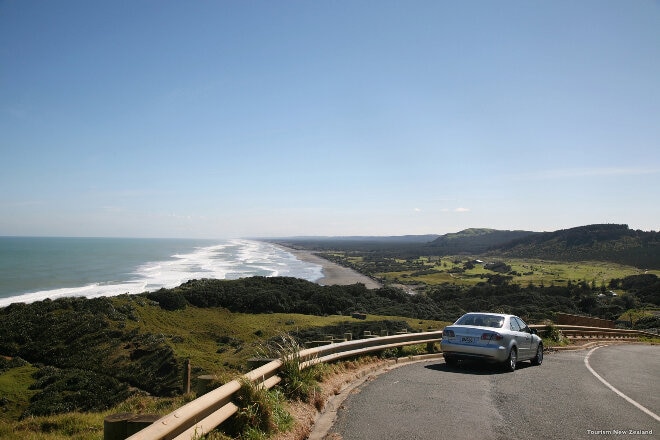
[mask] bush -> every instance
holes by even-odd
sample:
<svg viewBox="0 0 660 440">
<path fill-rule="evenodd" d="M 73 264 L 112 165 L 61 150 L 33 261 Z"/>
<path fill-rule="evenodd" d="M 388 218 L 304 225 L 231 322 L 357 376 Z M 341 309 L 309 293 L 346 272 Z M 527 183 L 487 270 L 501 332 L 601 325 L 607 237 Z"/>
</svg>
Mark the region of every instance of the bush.
<svg viewBox="0 0 660 440">
<path fill-rule="evenodd" d="M 640 318 L 635 322 L 634 327 L 636 329 L 641 330 L 655 328 L 660 328 L 660 316 L 645 316 Z"/>
<path fill-rule="evenodd" d="M 21 367 L 22 366 L 27 365 L 27 362 L 19 357 L 16 357 L 8 359 L 4 357 L 0 356 L 0 374 L 3 372 L 13 368 Z"/>
<path fill-rule="evenodd" d="M 235 437 L 250 439 L 265 439 L 274 433 L 290 429 L 293 425 L 293 418 L 284 407 L 285 398 L 278 389 L 268 390 L 260 387 L 248 380 L 242 379 L 240 390 L 235 394 L 234 402 L 239 408 L 236 414 L 227 425 L 228 432 Z"/>
<path fill-rule="evenodd" d="M 130 394 L 128 386 L 111 377 L 84 370 L 74 369 L 61 369 L 53 367 L 44 367 L 34 374 L 36 381 L 30 388 L 41 390 L 31 398 L 29 408 L 23 416 L 41 416 L 65 413 L 75 411 L 99 411 L 104 410 L 126 399 Z"/>
<path fill-rule="evenodd" d="M 168 290 L 163 288 L 155 292 L 147 294 L 148 298 L 157 302 L 162 309 L 170 311 L 179 310 L 185 309 L 187 302 L 183 294 L 178 292 L 174 290 Z"/>
<path fill-rule="evenodd" d="M 561 344 L 566 342 L 566 338 L 562 334 L 561 330 L 552 324 L 548 324 L 544 329 L 543 338 L 544 340 L 549 341 L 556 344 Z"/>
<path fill-rule="evenodd" d="M 33 364 L 49 365 L 64 371 L 74 369 L 96 374 L 100 377 L 112 376 L 119 381 L 156 395 L 170 396 L 181 392 L 183 367 L 165 337 L 141 333 L 135 328 L 129 331 L 116 328 L 130 319 L 126 313 L 134 313 L 132 304 L 123 304 L 115 309 L 111 298 L 66 298 L 53 301 L 47 300 L 26 304 L 18 303 L 0 309 L 0 364 L 0 371 L 23 359 Z M 130 301 L 145 301 L 142 296 Z M 91 392 L 90 397 L 92 401 L 97 397 Z"/>
<path fill-rule="evenodd" d="M 317 365 L 313 365 L 302 368 L 303 362 L 299 355 L 302 348 L 294 337 L 288 334 L 285 334 L 271 341 L 269 346 L 265 347 L 265 352 L 261 357 L 277 358 L 282 359 L 283 364 L 280 370 L 280 376 L 282 379 L 282 387 L 286 396 L 292 399 L 306 402 L 310 402 L 314 400 L 315 396 L 320 390 L 317 378 L 322 377 L 324 373 L 323 367 Z"/>
</svg>

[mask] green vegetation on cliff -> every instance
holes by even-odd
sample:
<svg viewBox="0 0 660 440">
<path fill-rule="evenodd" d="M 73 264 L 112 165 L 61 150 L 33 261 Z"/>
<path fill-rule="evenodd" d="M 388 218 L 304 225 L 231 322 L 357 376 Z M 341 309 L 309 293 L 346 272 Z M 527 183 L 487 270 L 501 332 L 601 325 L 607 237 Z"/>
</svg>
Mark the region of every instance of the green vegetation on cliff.
<svg viewBox="0 0 660 440">
<path fill-rule="evenodd" d="M 234 298 L 223 294 L 229 291 L 256 304 L 263 289 L 272 292 L 309 288 L 314 291 L 321 286 L 302 280 L 273 278 L 248 281 L 198 281 L 173 289 L 148 294 L 89 299 L 69 298 L 25 304 L 13 304 L 0 310 L 0 424 L 22 418 L 74 412 L 104 412 L 134 395 L 167 397 L 183 393 L 183 373 L 186 360 L 190 359 L 194 378 L 202 374 L 213 374 L 221 378 L 236 375 L 246 370 L 247 360 L 255 355 L 266 341 L 283 333 L 295 334 L 302 340 L 324 339 L 326 333 L 338 337 L 349 331 L 359 335 L 365 330 L 394 332 L 405 328 L 411 331 L 441 328 L 441 323 L 427 320 L 370 316 L 364 321 L 338 315 L 324 317 L 319 314 L 274 313 L 273 307 L 260 306 L 261 314 L 233 312 L 223 307 L 199 302 L 207 295 L 209 302 L 218 301 L 215 297 Z M 239 307 L 248 308 L 250 303 L 237 302 Z"/>
</svg>

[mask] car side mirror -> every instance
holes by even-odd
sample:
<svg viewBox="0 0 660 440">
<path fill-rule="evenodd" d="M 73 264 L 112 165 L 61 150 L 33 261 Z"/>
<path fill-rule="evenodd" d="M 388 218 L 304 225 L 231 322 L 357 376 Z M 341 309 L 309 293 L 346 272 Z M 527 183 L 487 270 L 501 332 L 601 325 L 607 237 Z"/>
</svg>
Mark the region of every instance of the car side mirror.
<svg viewBox="0 0 660 440">
<path fill-rule="evenodd" d="M 535 329 L 529 329 L 531 334 L 538 335 L 538 331 Z"/>
</svg>

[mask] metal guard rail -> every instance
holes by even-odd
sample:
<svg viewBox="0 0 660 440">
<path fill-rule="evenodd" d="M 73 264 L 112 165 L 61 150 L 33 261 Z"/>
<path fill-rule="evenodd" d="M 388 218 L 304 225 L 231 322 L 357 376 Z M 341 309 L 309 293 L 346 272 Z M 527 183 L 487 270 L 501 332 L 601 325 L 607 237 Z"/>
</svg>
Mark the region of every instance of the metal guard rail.
<svg viewBox="0 0 660 440">
<path fill-rule="evenodd" d="M 241 387 L 240 379 L 236 379 L 199 397 L 158 420 L 151 425 L 130 436 L 127 440 L 192 439 L 208 433 L 238 411 L 238 407 L 232 402 L 232 397 Z M 321 362 L 331 361 L 362 354 L 410 345 L 438 342 L 442 336 L 442 330 L 433 332 L 411 333 L 334 343 L 302 350 L 298 354 L 303 368 Z M 277 373 L 284 362 L 278 359 L 249 372 L 242 376 L 243 380 L 248 380 L 269 389 L 281 381 Z"/>
<path fill-rule="evenodd" d="M 208 433 L 238 411 L 238 407 L 232 401 L 232 397 L 241 387 L 240 379 L 236 379 L 199 397 L 158 420 L 151 425 L 131 436 L 126 440 L 148 440 L 165 439 L 188 440 Z M 410 345 L 438 342 L 442 336 L 442 330 L 432 332 L 410 333 L 340 342 L 302 350 L 297 354 L 300 358 L 301 367 L 305 368 L 319 362 L 327 362 L 349 357 Z M 558 325 L 554 327 L 573 337 L 604 336 L 614 338 L 658 337 L 657 335 L 642 331 L 566 325 Z M 277 359 L 247 373 L 241 378 L 270 389 L 282 380 L 276 375 L 283 364 L 282 360 Z M 541 333 L 546 329 L 545 325 L 529 325 Z"/>
<path fill-rule="evenodd" d="M 659 337 L 655 334 L 638 330 L 594 327 L 570 325 L 554 325 L 552 326 L 561 331 L 564 336 L 571 338 L 578 338 L 595 337 L 603 339 L 619 339 L 617 338 L 628 339 L 642 337 Z M 538 331 L 542 334 L 547 326 L 545 325 L 530 325 L 529 327 Z"/>
</svg>

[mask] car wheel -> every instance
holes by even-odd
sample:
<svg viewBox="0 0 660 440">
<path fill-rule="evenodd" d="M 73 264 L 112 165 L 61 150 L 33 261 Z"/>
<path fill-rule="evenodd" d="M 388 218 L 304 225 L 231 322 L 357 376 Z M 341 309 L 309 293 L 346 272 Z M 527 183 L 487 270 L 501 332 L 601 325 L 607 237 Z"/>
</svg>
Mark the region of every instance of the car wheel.
<svg viewBox="0 0 660 440">
<path fill-rule="evenodd" d="M 445 358 L 445 362 L 448 366 L 453 367 L 457 366 L 458 362 L 458 360 L 454 358 Z"/>
<path fill-rule="evenodd" d="M 504 365 L 506 371 L 513 372 L 515 371 L 517 360 L 517 349 L 514 347 L 512 347 L 508 358 L 505 362 Z"/>
<path fill-rule="evenodd" d="M 532 365 L 533 365 L 537 366 L 542 364 L 543 360 L 543 347 L 542 343 L 539 343 L 537 348 L 536 355 L 531 361 Z"/>
</svg>

